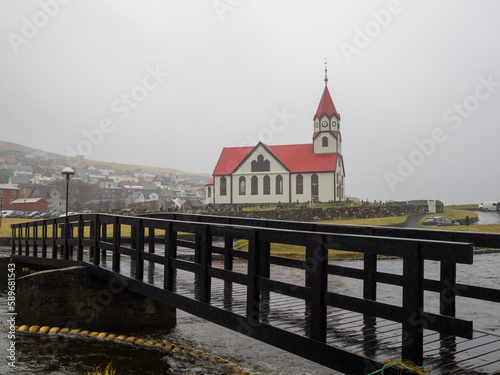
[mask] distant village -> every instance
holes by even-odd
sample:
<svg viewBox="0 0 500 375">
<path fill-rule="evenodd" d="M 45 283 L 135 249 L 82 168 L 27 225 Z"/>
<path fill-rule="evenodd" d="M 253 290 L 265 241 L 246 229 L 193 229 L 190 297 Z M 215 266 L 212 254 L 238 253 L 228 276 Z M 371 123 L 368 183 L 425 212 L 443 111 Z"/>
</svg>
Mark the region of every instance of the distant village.
<svg viewBox="0 0 500 375">
<path fill-rule="evenodd" d="M 70 158 L 75 160 L 71 166 L 75 172 L 69 186 L 69 212 L 139 209 L 154 210 L 184 209 L 203 206 L 205 202 L 205 184 L 210 177 L 164 173 L 156 173 L 139 168 L 132 170 L 116 170 L 110 166 L 102 164 L 91 164 L 82 159 Z M 66 210 L 66 180 L 61 174 L 62 169 L 69 165 L 60 163 L 56 155 L 39 150 L 25 152 L 0 148 L 0 201 L 4 215 L 9 214 L 14 217 L 22 212 L 25 216 L 36 211 L 40 214 L 56 216 Z"/>
</svg>

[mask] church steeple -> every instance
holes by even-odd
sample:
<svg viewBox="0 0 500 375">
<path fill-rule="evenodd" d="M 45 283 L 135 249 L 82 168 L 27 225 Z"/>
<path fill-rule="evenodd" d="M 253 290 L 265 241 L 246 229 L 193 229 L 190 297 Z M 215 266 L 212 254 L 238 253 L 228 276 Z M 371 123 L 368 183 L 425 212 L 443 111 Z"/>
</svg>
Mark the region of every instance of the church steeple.
<svg viewBox="0 0 500 375">
<path fill-rule="evenodd" d="M 314 124 L 314 132 L 325 131 L 339 131 L 340 115 L 337 111 L 334 104 L 329 92 L 327 84 L 328 84 L 327 70 L 326 61 L 325 62 L 325 79 L 324 77 L 325 86 L 318 108 L 314 117 L 313 116 Z"/>
<path fill-rule="evenodd" d="M 325 62 L 325 75 L 324 79 L 325 85 L 317 110 L 313 118 L 314 123 L 313 144 L 313 151 L 315 154 L 320 153 L 340 153 L 341 148 L 340 147 L 341 142 L 340 135 L 340 115 L 336 109 L 332 99 L 327 85 L 328 81 L 326 61 Z"/>
</svg>

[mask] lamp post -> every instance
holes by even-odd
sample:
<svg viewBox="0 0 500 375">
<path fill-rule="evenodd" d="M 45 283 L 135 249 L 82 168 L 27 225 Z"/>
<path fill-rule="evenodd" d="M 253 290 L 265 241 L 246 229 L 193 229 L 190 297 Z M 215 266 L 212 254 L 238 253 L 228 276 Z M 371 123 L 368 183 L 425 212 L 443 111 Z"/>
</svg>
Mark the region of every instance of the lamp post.
<svg viewBox="0 0 500 375">
<path fill-rule="evenodd" d="M 0 227 L 1 227 L 3 216 L 3 205 L 4 199 L 3 194 L 4 193 L 0 194 Z"/>
<path fill-rule="evenodd" d="M 66 167 L 62 170 L 61 175 L 65 176 L 66 182 L 66 210 L 64 230 L 64 259 L 69 259 L 69 247 L 68 243 L 69 233 L 68 210 L 69 194 L 69 182 L 71 178 L 74 174 L 74 170 L 70 167 Z"/>
</svg>

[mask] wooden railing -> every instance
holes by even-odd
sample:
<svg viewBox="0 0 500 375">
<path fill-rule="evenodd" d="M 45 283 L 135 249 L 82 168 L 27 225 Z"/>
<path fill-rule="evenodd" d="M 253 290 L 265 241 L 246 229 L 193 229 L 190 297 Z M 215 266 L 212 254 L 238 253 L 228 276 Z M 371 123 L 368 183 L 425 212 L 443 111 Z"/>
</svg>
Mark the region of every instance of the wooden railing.
<svg viewBox="0 0 500 375">
<path fill-rule="evenodd" d="M 279 337 L 266 338 L 267 333 L 276 333 L 264 323 L 266 312 L 265 304 L 266 296 L 270 291 L 306 301 L 309 318 L 308 338 L 324 344 L 327 338 L 327 310 L 329 306 L 364 314 L 367 319 L 376 317 L 402 323 L 402 357 L 421 364 L 423 357 L 423 330 L 428 329 L 457 337 L 472 338 L 472 322 L 456 318 L 456 294 L 467 297 L 500 302 L 500 294 L 498 290 L 459 284 L 456 279 L 456 263 L 473 264 L 473 245 L 500 247 L 500 235 L 474 234 L 372 227 L 338 226 L 197 215 L 170 214 L 142 217 L 89 214 L 12 225 L 12 253 L 25 256 L 86 261 L 97 266 L 111 254 L 113 272 L 121 273 L 121 258 L 128 257 L 132 262 L 131 277 L 143 282 L 146 262 L 150 266 L 156 264 L 163 265 L 163 290 L 174 293 L 177 269 L 195 274 L 196 294 L 192 300 L 178 299 L 180 308 L 192 313 L 210 308 L 213 278 L 224 280 L 224 287 L 230 290 L 232 283 L 246 285 L 246 304 L 245 319 L 254 322 L 253 336 L 346 373 L 365 373 L 367 364 L 353 365 L 353 354 L 334 348 L 336 356 L 334 361 L 314 343 L 299 353 L 285 333 Z M 362 280 L 362 298 L 328 291 L 328 279 L 335 276 Z M 364 265 L 362 270 L 328 263 L 328 249 L 354 251 L 362 254 Z M 303 270 L 305 282 L 301 285 L 274 279 L 271 274 L 271 265 Z M 377 302 L 377 283 L 394 285 L 402 288 L 401 305 Z M 271 243 L 305 246 L 305 259 L 292 259 L 271 255 Z M 402 258 L 403 274 L 382 273 L 376 270 L 380 256 Z M 440 313 L 431 313 L 424 309 L 424 294 L 425 290 L 440 293 Z M 440 262 L 440 280 L 424 279 L 424 263 L 427 259 Z M 234 323 L 227 322 L 227 314 L 200 314 L 216 323 L 234 329 Z M 194 253 L 193 261 L 178 257 L 178 247 L 191 248 Z M 232 265 L 235 259 L 248 262 L 247 273 L 235 272 Z M 248 240 L 248 251 L 233 249 L 234 240 Z M 212 267 L 213 254 L 220 254 L 224 262 L 223 268 Z M 180 239 L 181 234 L 191 234 L 191 239 Z M 214 238 L 224 245 L 214 245 Z"/>
</svg>

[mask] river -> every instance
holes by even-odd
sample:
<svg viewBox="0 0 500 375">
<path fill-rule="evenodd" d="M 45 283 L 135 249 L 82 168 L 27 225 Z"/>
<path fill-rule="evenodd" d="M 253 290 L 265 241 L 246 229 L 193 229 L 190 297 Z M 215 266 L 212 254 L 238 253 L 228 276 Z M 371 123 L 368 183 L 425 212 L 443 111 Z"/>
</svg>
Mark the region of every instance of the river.
<svg viewBox="0 0 500 375">
<path fill-rule="evenodd" d="M 165 351 L 147 349 L 135 346 L 96 340 L 26 334 L 17 333 L 15 341 L 16 366 L 14 370 L 8 366 L 7 352 L 8 346 L 7 298 L 5 286 L 0 287 L 0 352 L 4 353 L 0 362 L 0 373 L 43 374 L 68 375 L 84 374 L 96 367 L 104 367 L 110 361 L 117 370 L 117 375 L 130 374 L 195 374 L 200 375 L 217 373 L 215 367 L 206 361 L 170 354 Z M 135 336 L 176 343 L 214 354 L 242 366 L 255 374 L 286 375 L 304 374 L 319 375 L 336 373 L 324 367 L 213 324 L 178 310 L 178 323 L 176 328 L 170 331 L 159 331 L 151 333 L 134 332 Z M 459 265 L 457 279 L 462 283 L 494 288 L 498 288 L 500 261 L 500 253 L 476 254 L 473 266 Z M 475 329 L 500 334 L 500 305 L 491 303 L 458 298 L 457 317 L 473 320 Z M 359 284 L 351 280 L 340 278 L 332 278 L 329 285 L 330 290 L 359 297 Z M 401 296 L 397 289 L 381 284 L 378 289 L 378 298 L 384 302 L 400 304 Z M 378 271 L 402 273 L 401 261 L 397 259 L 388 259 L 379 262 Z M 438 299 L 436 293 L 425 293 L 426 310 L 434 312 L 438 310 Z M 425 277 L 437 279 L 439 268 L 436 262 L 425 262 Z M 278 279 L 285 277 L 290 281 L 304 279 L 299 270 L 280 275 L 279 270 L 275 272 L 271 271 L 274 277 Z M 362 268 L 362 261 L 337 261 L 348 267 Z M 0 255 L 8 255 L 8 249 L 3 248 Z"/>
</svg>

